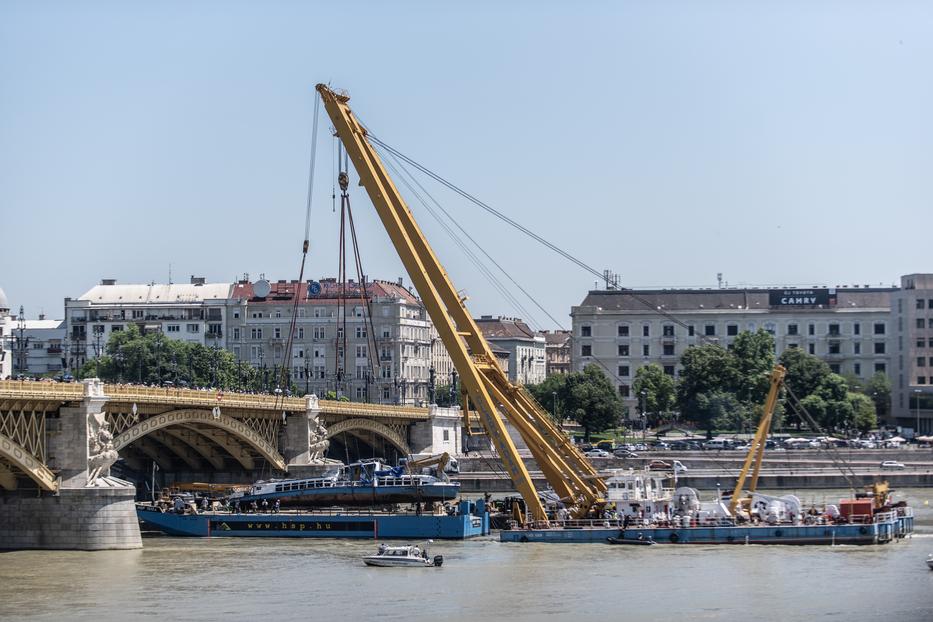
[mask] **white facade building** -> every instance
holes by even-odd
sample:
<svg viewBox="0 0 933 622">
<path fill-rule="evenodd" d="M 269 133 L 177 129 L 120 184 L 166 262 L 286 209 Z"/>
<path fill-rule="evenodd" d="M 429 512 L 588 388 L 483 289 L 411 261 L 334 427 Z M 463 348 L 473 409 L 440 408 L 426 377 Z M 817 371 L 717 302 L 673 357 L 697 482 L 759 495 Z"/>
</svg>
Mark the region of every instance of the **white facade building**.
<svg viewBox="0 0 933 622">
<path fill-rule="evenodd" d="M 107 342 L 112 334 L 134 324 L 143 332 L 160 331 L 169 338 L 194 342 L 202 345 L 224 347 L 225 323 L 224 311 L 232 289 L 232 283 L 206 283 L 203 278 L 192 277 L 189 284 L 118 284 L 112 279 L 106 279 L 76 299 L 65 298 L 65 319 L 66 339 L 63 347 L 68 371 L 77 370 L 86 362 L 104 353 Z"/>
<path fill-rule="evenodd" d="M 637 368 L 650 363 L 657 364 L 675 378 L 680 372 L 680 358 L 688 347 L 706 342 L 715 342 L 727 347 L 740 332 L 763 329 L 774 336 L 778 357 L 785 349 L 797 347 L 826 361 L 834 372 L 868 379 L 877 372 L 891 373 L 894 334 L 891 313 L 891 297 L 896 288 L 852 288 L 773 289 L 619 290 L 591 290 L 580 306 L 573 307 L 572 368 L 578 372 L 591 363 L 598 363 L 613 380 L 632 417 L 636 415 L 637 398 L 632 388 Z"/>
<path fill-rule="evenodd" d="M 9 378 L 12 374 L 12 349 L 11 339 L 12 327 L 9 303 L 3 290 L 0 287 L 0 380 Z"/>
<path fill-rule="evenodd" d="M 508 353 L 507 365 L 504 369 L 513 383 L 536 384 L 544 381 L 546 373 L 546 358 L 545 337 L 530 329 L 520 318 L 482 316 L 475 321 L 492 348 L 503 350 Z"/>
<path fill-rule="evenodd" d="M 14 377 L 21 374 L 32 377 L 45 376 L 62 372 L 64 368 L 64 354 L 63 347 L 65 335 L 64 320 L 48 320 L 43 317 L 31 320 L 11 315 L 10 320 L 11 331 L 10 346 L 12 357 L 12 373 Z"/>
</svg>

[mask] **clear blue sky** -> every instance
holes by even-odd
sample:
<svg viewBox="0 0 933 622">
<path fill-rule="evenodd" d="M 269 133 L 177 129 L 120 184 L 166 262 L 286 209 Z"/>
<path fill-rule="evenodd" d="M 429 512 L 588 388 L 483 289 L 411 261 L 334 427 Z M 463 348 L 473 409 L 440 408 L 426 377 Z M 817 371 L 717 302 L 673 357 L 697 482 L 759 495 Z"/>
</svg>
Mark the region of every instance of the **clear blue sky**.
<svg viewBox="0 0 933 622">
<path fill-rule="evenodd" d="M 720 270 L 731 285 L 781 283 L 891 283 L 902 273 L 933 271 L 930 250 L 933 186 L 933 5 L 927 2 L 514 2 L 342 2 L 2 2 L 0 9 L 0 283 L 14 307 L 61 317 L 63 297 L 80 295 L 104 276 L 127 282 L 166 281 L 170 263 L 176 282 L 195 274 L 220 282 L 243 274 L 296 279 L 300 256 L 315 82 L 327 82 L 351 92 L 353 108 L 377 135 L 598 268 L 613 268 L 627 286 L 676 285 L 714 286 Z M 460 200 L 438 190 L 436 195 L 495 257 L 566 326 L 570 309 L 594 285 L 592 277 Z M 515 314 L 515 310 L 485 281 L 416 202 L 413 209 L 474 313 Z M 337 263 L 337 216 L 331 212 L 331 139 L 321 132 L 309 275 L 334 275 Z M 404 273 L 361 188 L 352 190 L 367 274 L 391 279 Z"/>
</svg>

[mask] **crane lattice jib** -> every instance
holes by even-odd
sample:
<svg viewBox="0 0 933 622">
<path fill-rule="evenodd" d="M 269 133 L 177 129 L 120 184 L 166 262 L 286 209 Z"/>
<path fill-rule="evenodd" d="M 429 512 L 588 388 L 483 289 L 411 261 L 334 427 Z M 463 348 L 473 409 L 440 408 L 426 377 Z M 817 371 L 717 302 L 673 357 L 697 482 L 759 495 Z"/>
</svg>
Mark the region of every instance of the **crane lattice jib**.
<svg viewBox="0 0 933 622">
<path fill-rule="evenodd" d="M 749 488 L 750 493 L 756 490 L 768 434 L 779 394 L 786 372 L 785 368 L 779 364 L 773 368 L 770 378 L 770 387 L 759 424 L 745 460 L 730 501 L 729 508 L 730 513 L 734 515 L 750 469 L 754 466 Z"/>
<path fill-rule="evenodd" d="M 601 501 L 605 486 L 589 463 L 563 433 L 551 424 L 546 413 L 519 388 L 511 384 L 497 363 L 491 349 L 470 314 L 367 137 L 366 131 L 348 107 L 349 96 L 335 92 L 325 85 L 319 84 L 317 88 L 338 136 L 347 152 L 393 244 L 455 365 L 464 388 L 517 490 L 524 499 L 530 516 L 535 522 L 546 523 L 547 518 L 530 476 L 499 414 L 500 405 L 528 447 L 548 482 L 571 507 L 574 515 L 582 515 Z"/>
</svg>

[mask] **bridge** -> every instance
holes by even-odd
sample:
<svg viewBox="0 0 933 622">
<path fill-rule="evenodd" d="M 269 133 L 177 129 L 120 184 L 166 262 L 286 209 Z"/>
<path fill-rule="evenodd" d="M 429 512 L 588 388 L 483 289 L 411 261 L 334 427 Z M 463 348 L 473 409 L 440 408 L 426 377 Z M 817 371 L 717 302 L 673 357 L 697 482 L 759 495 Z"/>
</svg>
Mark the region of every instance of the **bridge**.
<svg viewBox="0 0 933 622">
<path fill-rule="evenodd" d="M 123 473 L 146 474 L 152 464 L 157 465 L 164 482 L 178 481 L 177 476 L 210 481 L 252 481 L 256 478 L 313 471 L 325 439 L 332 442 L 331 451 L 341 458 L 350 455 L 349 445 L 363 443 L 373 454 L 388 458 L 415 453 L 460 452 L 460 410 L 318 400 L 315 396 L 297 397 L 232 393 L 217 389 L 203 390 L 108 384 L 93 379 L 75 383 L 0 380 L 0 548 L 138 548 L 141 544 L 134 504 L 136 486 L 110 475 L 110 467 L 119 461 Z"/>
<path fill-rule="evenodd" d="M 308 440 L 308 420 L 321 420 L 326 426 L 328 440 L 350 434 L 371 444 L 378 437 L 402 456 L 413 452 L 410 440 L 412 426 L 430 421 L 431 412 L 428 408 L 357 403 L 282 396 L 232 393 L 221 390 L 199 390 L 96 383 L 61 383 L 26 381 L 1 381 L 0 386 L 0 489 L 13 490 L 21 486 L 25 477 L 42 490 L 54 492 L 60 484 L 55 461 L 64 456 L 49 452 L 49 437 L 61 434 L 61 420 L 74 410 L 95 410 L 86 402 L 95 401 L 104 416 L 114 449 L 130 467 L 144 471 L 144 465 L 154 461 L 165 472 L 180 469 L 190 472 L 221 471 L 284 471 L 302 455 L 301 439 Z"/>
</svg>

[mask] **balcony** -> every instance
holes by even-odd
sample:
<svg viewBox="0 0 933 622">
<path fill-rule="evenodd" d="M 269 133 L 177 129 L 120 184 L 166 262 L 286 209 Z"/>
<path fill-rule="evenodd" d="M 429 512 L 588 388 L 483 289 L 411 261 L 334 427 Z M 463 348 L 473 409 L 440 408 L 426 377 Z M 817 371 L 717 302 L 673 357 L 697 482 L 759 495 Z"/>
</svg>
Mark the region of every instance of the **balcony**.
<svg viewBox="0 0 933 622">
<path fill-rule="evenodd" d="M 216 332 L 209 332 L 205 333 L 206 338 L 209 339 L 218 339 L 222 337 L 223 335 L 222 331 L 218 331 Z"/>
<path fill-rule="evenodd" d="M 61 354 L 62 352 L 62 347 L 60 346 L 51 346 L 46 349 L 46 350 L 48 354 Z"/>
</svg>

